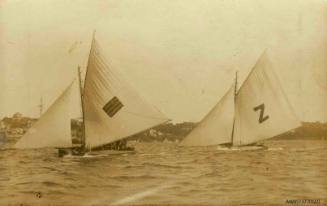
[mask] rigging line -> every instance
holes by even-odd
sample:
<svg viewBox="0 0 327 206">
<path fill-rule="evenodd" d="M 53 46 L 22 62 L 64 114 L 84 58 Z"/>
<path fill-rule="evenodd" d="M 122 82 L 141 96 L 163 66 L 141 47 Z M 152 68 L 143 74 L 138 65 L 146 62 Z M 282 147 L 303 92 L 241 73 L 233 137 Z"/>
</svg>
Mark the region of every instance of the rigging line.
<svg viewBox="0 0 327 206">
<path fill-rule="evenodd" d="M 120 77 L 123 76 L 122 73 L 113 66 L 110 58 L 104 56 L 103 53 L 105 53 L 100 44 L 95 39 L 95 54 L 94 54 L 98 65 L 105 68 L 105 71 L 101 71 L 105 73 L 110 73 L 110 75 L 113 76 L 113 79 L 117 79 L 115 80 L 121 83 L 125 83 L 125 79 Z"/>
<path fill-rule="evenodd" d="M 120 89 L 124 88 L 136 93 L 136 94 L 141 100 L 142 101 L 150 106 L 155 110 L 160 113 L 160 114 L 165 116 L 165 115 L 156 105 L 152 104 L 150 104 L 147 98 L 141 94 L 139 92 L 137 88 L 133 85 L 129 83 L 121 72 L 113 67 L 110 59 L 106 58 L 101 54 L 104 53 L 100 51 L 104 51 L 103 50 L 100 44 L 95 40 L 95 47 L 98 52 L 98 54 L 96 54 L 98 58 L 98 61 L 108 68 L 108 72 L 112 73 L 114 79 L 115 78 L 122 85 Z M 124 84 L 126 85 L 128 86 L 124 86 Z"/>
<path fill-rule="evenodd" d="M 128 111 L 120 111 L 123 112 L 128 113 L 133 115 L 142 117 L 146 118 L 155 119 L 162 120 L 166 120 L 169 118 L 161 118 L 145 115 L 141 115 L 143 114 Z"/>
<path fill-rule="evenodd" d="M 101 85 L 103 85 L 99 87 L 109 88 L 111 90 L 117 90 L 122 89 L 118 86 L 114 86 L 116 85 L 113 83 L 109 83 L 112 82 L 116 81 L 110 77 L 113 75 L 108 75 L 103 71 L 99 69 L 92 72 L 94 72 L 93 75 L 99 79 L 98 88 L 100 84 Z M 95 67 L 100 68 L 96 60 L 94 59 L 93 58 L 94 62 L 93 63 Z M 105 80 L 111 81 L 109 82 L 105 82 L 107 81 Z"/>
<path fill-rule="evenodd" d="M 286 103 L 289 108 L 293 114 L 295 118 L 299 121 L 300 121 L 300 120 L 297 115 L 297 113 L 296 113 L 294 108 L 290 101 L 288 96 L 281 83 L 281 81 L 279 77 L 276 73 L 276 71 L 272 68 L 271 70 L 272 74 L 274 77 L 276 81 L 278 86 L 282 93 L 284 97 L 284 100 L 286 100 Z"/>
<path fill-rule="evenodd" d="M 122 76 L 120 71 L 114 69 L 114 68 L 111 64 L 110 60 L 109 60 L 103 56 L 101 51 L 102 49 L 100 45 L 98 43 L 94 37 L 91 48 L 90 55 L 94 55 L 92 57 L 93 62 L 91 62 L 102 69 L 99 71 L 93 71 L 97 74 L 106 74 L 104 73 L 111 74 L 108 76 L 112 77 L 112 80 L 116 81 L 120 84 L 118 86 L 114 86 L 105 84 L 105 85 L 110 87 L 110 86 L 114 89 L 118 91 L 122 91 L 127 90 L 135 93 L 135 95 L 139 97 L 141 101 L 147 104 L 154 110 L 161 114 L 162 116 L 166 116 L 154 105 L 149 103 L 145 97 L 139 93 L 137 89 L 133 86 L 124 78 Z M 148 117 L 143 115 L 144 117 L 156 119 L 169 119 L 167 118 L 157 118 L 148 116 Z M 134 113 L 134 115 L 136 115 L 143 116 L 138 114 Z M 88 67 L 90 66 L 90 62 L 88 62 Z"/>
<path fill-rule="evenodd" d="M 95 57 L 96 57 L 96 61 L 98 61 L 98 64 L 105 68 L 105 71 L 102 71 L 102 72 L 111 74 L 108 76 L 111 76 L 117 81 L 121 83 L 124 83 L 121 78 L 118 77 L 121 76 L 122 76 L 119 71 L 115 69 L 112 65 L 110 58 L 108 58 L 103 55 L 104 51 L 101 46 L 96 40 L 95 43 L 95 48 L 96 52 Z"/>
<path fill-rule="evenodd" d="M 243 84 L 244 86 L 250 77 L 252 73 L 254 73 L 255 68 L 258 66 L 264 56 L 265 54 L 266 56 L 267 50 L 266 48 L 261 54 L 255 63 L 252 67 L 250 72 L 248 74 L 246 78 L 240 86 L 236 94 L 237 95 L 243 88 Z"/>
</svg>

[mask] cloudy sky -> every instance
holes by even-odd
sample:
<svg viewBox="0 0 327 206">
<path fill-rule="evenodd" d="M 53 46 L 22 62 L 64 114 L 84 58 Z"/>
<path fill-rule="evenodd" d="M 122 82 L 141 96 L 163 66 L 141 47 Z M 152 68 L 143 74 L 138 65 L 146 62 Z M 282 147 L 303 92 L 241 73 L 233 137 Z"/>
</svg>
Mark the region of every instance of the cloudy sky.
<svg viewBox="0 0 327 206">
<path fill-rule="evenodd" d="M 213 107 L 232 84 L 235 71 L 239 71 L 241 83 L 264 50 L 268 49 L 275 69 L 299 117 L 306 121 L 327 121 L 327 23 L 327 1 L 309 0 L 276 0 L 272 1 L 252 0 L 176 0 L 172 1 L 166 0 L 68 0 L 0 0 L 0 117 L 19 111 L 26 115 L 37 116 L 40 97 L 43 97 L 45 107 L 49 107 L 54 100 L 67 86 L 76 75 L 77 64 L 85 70 L 93 30 L 96 29 L 96 37 L 112 66 L 150 102 L 175 121 L 198 121 Z"/>
</svg>

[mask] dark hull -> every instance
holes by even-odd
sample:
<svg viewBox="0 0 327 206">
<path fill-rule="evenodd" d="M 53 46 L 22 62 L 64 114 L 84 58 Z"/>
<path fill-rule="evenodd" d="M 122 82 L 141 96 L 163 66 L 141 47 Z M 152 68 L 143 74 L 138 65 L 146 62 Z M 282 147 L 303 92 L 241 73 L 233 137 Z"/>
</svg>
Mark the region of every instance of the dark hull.
<svg viewBox="0 0 327 206">
<path fill-rule="evenodd" d="M 268 147 L 262 144 L 259 144 L 255 143 L 247 145 L 239 146 L 235 146 L 229 143 L 227 144 L 223 144 L 218 146 L 219 151 L 220 150 L 243 151 L 260 150 L 267 150 L 268 148 Z"/>
<path fill-rule="evenodd" d="M 81 156 L 79 157 L 86 156 L 95 156 L 112 155 L 131 154 L 136 153 L 134 149 L 118 150 L 104 150 L 106 149 L 100 150 L 101 149 L 93 150 L 89 151 L 81 149 L 80 147 L 75 147 L 77 148 L 58 148 L 58 155 L 59 157 L 70 156 L 77 156 L 75 157 Z"/>
</svg>

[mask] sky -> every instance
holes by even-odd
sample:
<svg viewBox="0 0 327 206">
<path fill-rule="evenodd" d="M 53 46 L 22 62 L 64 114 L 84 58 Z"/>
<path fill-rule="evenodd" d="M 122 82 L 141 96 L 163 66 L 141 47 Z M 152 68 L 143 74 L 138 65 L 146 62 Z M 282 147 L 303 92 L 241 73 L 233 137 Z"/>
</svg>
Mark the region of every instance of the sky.
<svg viewBox="0 0 327 206">
<path fill-rule="evenodd" d="M 147 99 L 175 122 L 198 121 L 215 105 L 233 83 L 235 71 L 239 71 L 240 83 L 244 80 L 264 50 L 268 49 L 271 60 L 292 105 L 301 121 L 327 121 L 327 36 L 327 2 L 318 0 L 277 0 L 273 1 L 251 0 L 176 0 L 172 1 L 164 0 L 92 0 L 0 0 L 0 117 L 11 115 L 15 112 L 20 112 L 27 116 L 38 116 L 41 96 L 46 110 L 76 76 L 78 64 L 85 72 L 93 31 L 96 30 L 96 37 L 112 66 L 116 70 Z"/>
</svg>

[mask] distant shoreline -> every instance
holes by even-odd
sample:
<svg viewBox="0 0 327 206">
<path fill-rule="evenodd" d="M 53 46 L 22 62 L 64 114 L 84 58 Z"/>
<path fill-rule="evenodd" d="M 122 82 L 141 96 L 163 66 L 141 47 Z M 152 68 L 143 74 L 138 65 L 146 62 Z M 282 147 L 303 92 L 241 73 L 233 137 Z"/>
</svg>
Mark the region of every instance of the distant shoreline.
<svg viewBox="0 0 327 206">
<path fill-rule="evenodd" d="M 141 133 L 128 137 L 127 140 L 135 141 L 149 142 L 153 141 L 160 142 L 166 141 L 175 142 L 180 142 L 196 127 L 198 123 L 190 122 L 177 123 L 175 124 L 169 122 L 153 128 Z M 270 140 L 327 140 L 327 123 L 315 122 L 302 122 L 301 126 L 297 128 L 277 136 L 270 138 Z M 24 117 L 21 113 L 17 113 L 12 117 L 6 117 L 1 120 L 0 121 L 3 129 L 6 131 L 8 140 L 13 140 L 23 135 L 37 120 L 36 118 Z M 82 131 L 81 126 L 81 121 L 73 119 L 71 127 L 72 131 L 73 140 L 77 140 L 80 135 Z"/>
<path fill-rule="evenodd" d="M 300 140 L 313 141 L 311 140 L 318 141 L 326 141 L 327 139 L 327 137 L 281 137 L 277 136 L 279 137 L 274 137 L 270 140 Z"/>
<path fill-rule="evenodd" d="M 156 127 L 151 130 L 133 136 L 128 138 L 130 140 L 135 140 L 147 142 L 154 141 L 159 141 L 159 142 L 167 140 L 168 141 L 181 141 L 196 127 L 197 123 L 189 122 L 182 123 L 175 124 L 167 123 Z M 271 138 L 268 140 L 323 140 L 321 141 L 327 140 L 327 123 L 313 122 L 302 122 L 302 126 L 293 130 Z"/>
</svg>

